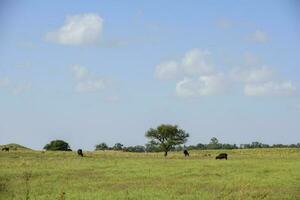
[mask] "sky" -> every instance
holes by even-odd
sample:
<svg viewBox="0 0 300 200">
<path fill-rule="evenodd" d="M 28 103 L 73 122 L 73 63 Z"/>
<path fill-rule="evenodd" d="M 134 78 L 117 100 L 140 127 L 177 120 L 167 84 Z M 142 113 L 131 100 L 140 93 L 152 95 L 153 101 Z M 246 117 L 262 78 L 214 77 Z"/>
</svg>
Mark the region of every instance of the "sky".
<svg viewBox="0 0 300 200">
<path fill-rule="evenodd" d="M 148 143 L 144 133 L 150 128 L 154 128 L 163 123 L 176 124 L 191 135 L 187 144 L 208 143 L 211 137 L 217 137 L 221 143 L 242 144 L 257 141 L 270 144 L 281 143 L 287 144 L 300 142 L 300 8 L 300 3 L 295 0 L 211 1 L 157 1 L 84 1 L 62 0 L 47 1 L 19 0 L 0 0 L 0 144 L 17 143 L 35 149 L 40 149 L 52 139 L 62 139 L 68 142 L 73 149 L 80 148 L 92 150 L 97 143 L 105 142 L 110 145 L 119 142 L 125 145 L 135 145 Z"/>
</svg>

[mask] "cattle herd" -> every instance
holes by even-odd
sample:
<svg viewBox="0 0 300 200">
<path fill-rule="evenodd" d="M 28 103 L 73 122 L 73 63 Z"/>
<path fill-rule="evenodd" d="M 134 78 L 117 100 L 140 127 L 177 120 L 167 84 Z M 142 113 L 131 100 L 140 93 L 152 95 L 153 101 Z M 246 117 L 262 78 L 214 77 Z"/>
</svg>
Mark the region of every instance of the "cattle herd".
<svg viewBox="0 0 300 200">
<path fill-rule="evenodd" d="M 226 159 L 226 160 L 228 159 L 228 155 L 226 153 L 222 153 L 215 157 L 216 161 L 218 159 L 222 160 L 220 159 Z M 84 157 L 82 149 L 78 149 L 77 152 L 78 156 Z M 183 153 L 185 157 L 189 156 L 189 151 L 188 153 L 187 149 L 184 149 Z M 9 152 L 9 147 L 3 147 L 2 150 L 3 151 Z"/>
</svg>

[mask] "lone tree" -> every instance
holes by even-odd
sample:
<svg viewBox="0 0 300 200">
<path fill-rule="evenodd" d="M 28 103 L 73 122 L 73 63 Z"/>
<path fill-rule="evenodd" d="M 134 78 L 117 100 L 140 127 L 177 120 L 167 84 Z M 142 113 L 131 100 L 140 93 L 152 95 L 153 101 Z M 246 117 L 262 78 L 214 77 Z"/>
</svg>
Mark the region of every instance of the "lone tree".
<svg viewBox="0 0 300 200">
<path fill-rule="evenodd" d="M 151 128 L 145 134 L 148 139 L 150 139 L 150 143 L 154 145 L 155 144 L 159 146 L 161 150 L 165 152 L 164 156 L 167 156 L 168 152 L 174 147 L 177 145 L 184 144 L 189 136 L 190 135 L 183 130 L 178 128 L 178 126 L 176 125 L 162 124 L 155 129 Z"/>
<path fill-rule="evenodd" d="M 48 145 L 47 143 L 44 147 L 45 150 L 60 151 L 69 151 L 70 149 L 70 147 L 68 143 L 62 140 L 55 140 L 51 141 Z"/>
<path fill-rule="evenodd" d="M 221 145 L 216 137 L 215 137 L 211 138 L 211 139 L 208 145 L 207 144 L 208 149 L 221 149 L 222 145 L 222 143 Z"/>
<path fill-rule="evenodd" d="M 109 149 L 108 145 L 105 143 L 101 143 L 95 146 L 95 150 L 105 150 Z"/>
</svg>

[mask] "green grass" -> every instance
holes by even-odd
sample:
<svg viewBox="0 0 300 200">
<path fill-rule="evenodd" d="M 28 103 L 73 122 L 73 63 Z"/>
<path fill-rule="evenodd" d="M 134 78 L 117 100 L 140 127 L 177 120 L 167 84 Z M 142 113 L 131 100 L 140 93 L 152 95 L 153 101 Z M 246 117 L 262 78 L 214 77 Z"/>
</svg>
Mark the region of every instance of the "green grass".
<svg viewBox="0 0 300 200">
<path fill-rule="evenodd" d="M 192 151 L 189 158 L 184 158 L 181 152 L 171 152 L 168 157 L 164 158 L 162 153 L 147 153 L 103 152 L 85 152 L 85 158 L 78 157 L 75 152 L 56 152 L 22 151 L 0 152 L 0 199 L 31 199 L 35 200 L 70 199 L 94 200 L 99 199 L 185 199 L 226 199 L 230 200 L 239 199 L 243 200 L 252 199 L 276 199 L 280 200 L 287 199 L 300 199 L 300 149 L 256 149 L 252 150 L 232 150 L 222 151 L 229 153 L 229 160 L 215 160 L 214 156 L 221 151 Z"/>
</svg>

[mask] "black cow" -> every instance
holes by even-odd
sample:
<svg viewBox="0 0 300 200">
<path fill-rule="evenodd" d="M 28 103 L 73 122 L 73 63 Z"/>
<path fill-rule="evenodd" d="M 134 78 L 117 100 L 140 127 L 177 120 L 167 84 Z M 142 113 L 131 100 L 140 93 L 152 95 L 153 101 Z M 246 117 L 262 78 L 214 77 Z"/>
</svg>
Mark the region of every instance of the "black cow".
<svg viewBox="0 0 300 200">
<path fill-rule="evenodd" d="M 9 151 L 9 147 L 4 147 L 3 146 L 2 151 L 4 151 L 8 152 Z"/>
<path fill-rule="evenodd" d="M 183 152 L 186 158 L 187 155 L 188 156 L 189 156 L 189 152 L 185 149 Z"/>
<path fill-rule="evenodd" d="M 219 154 L 217 157 L 216 155 L 216 159 L 226 159 L 227 160 L 228 155 L 226 153 L 223 153 Z"/>
<path fill-rule="evenodd" d="M 78 155 L 82 157 L 83 157 L 83 153 L 82 149 L 78 149 L 77 152 Z"/>
</svg>

